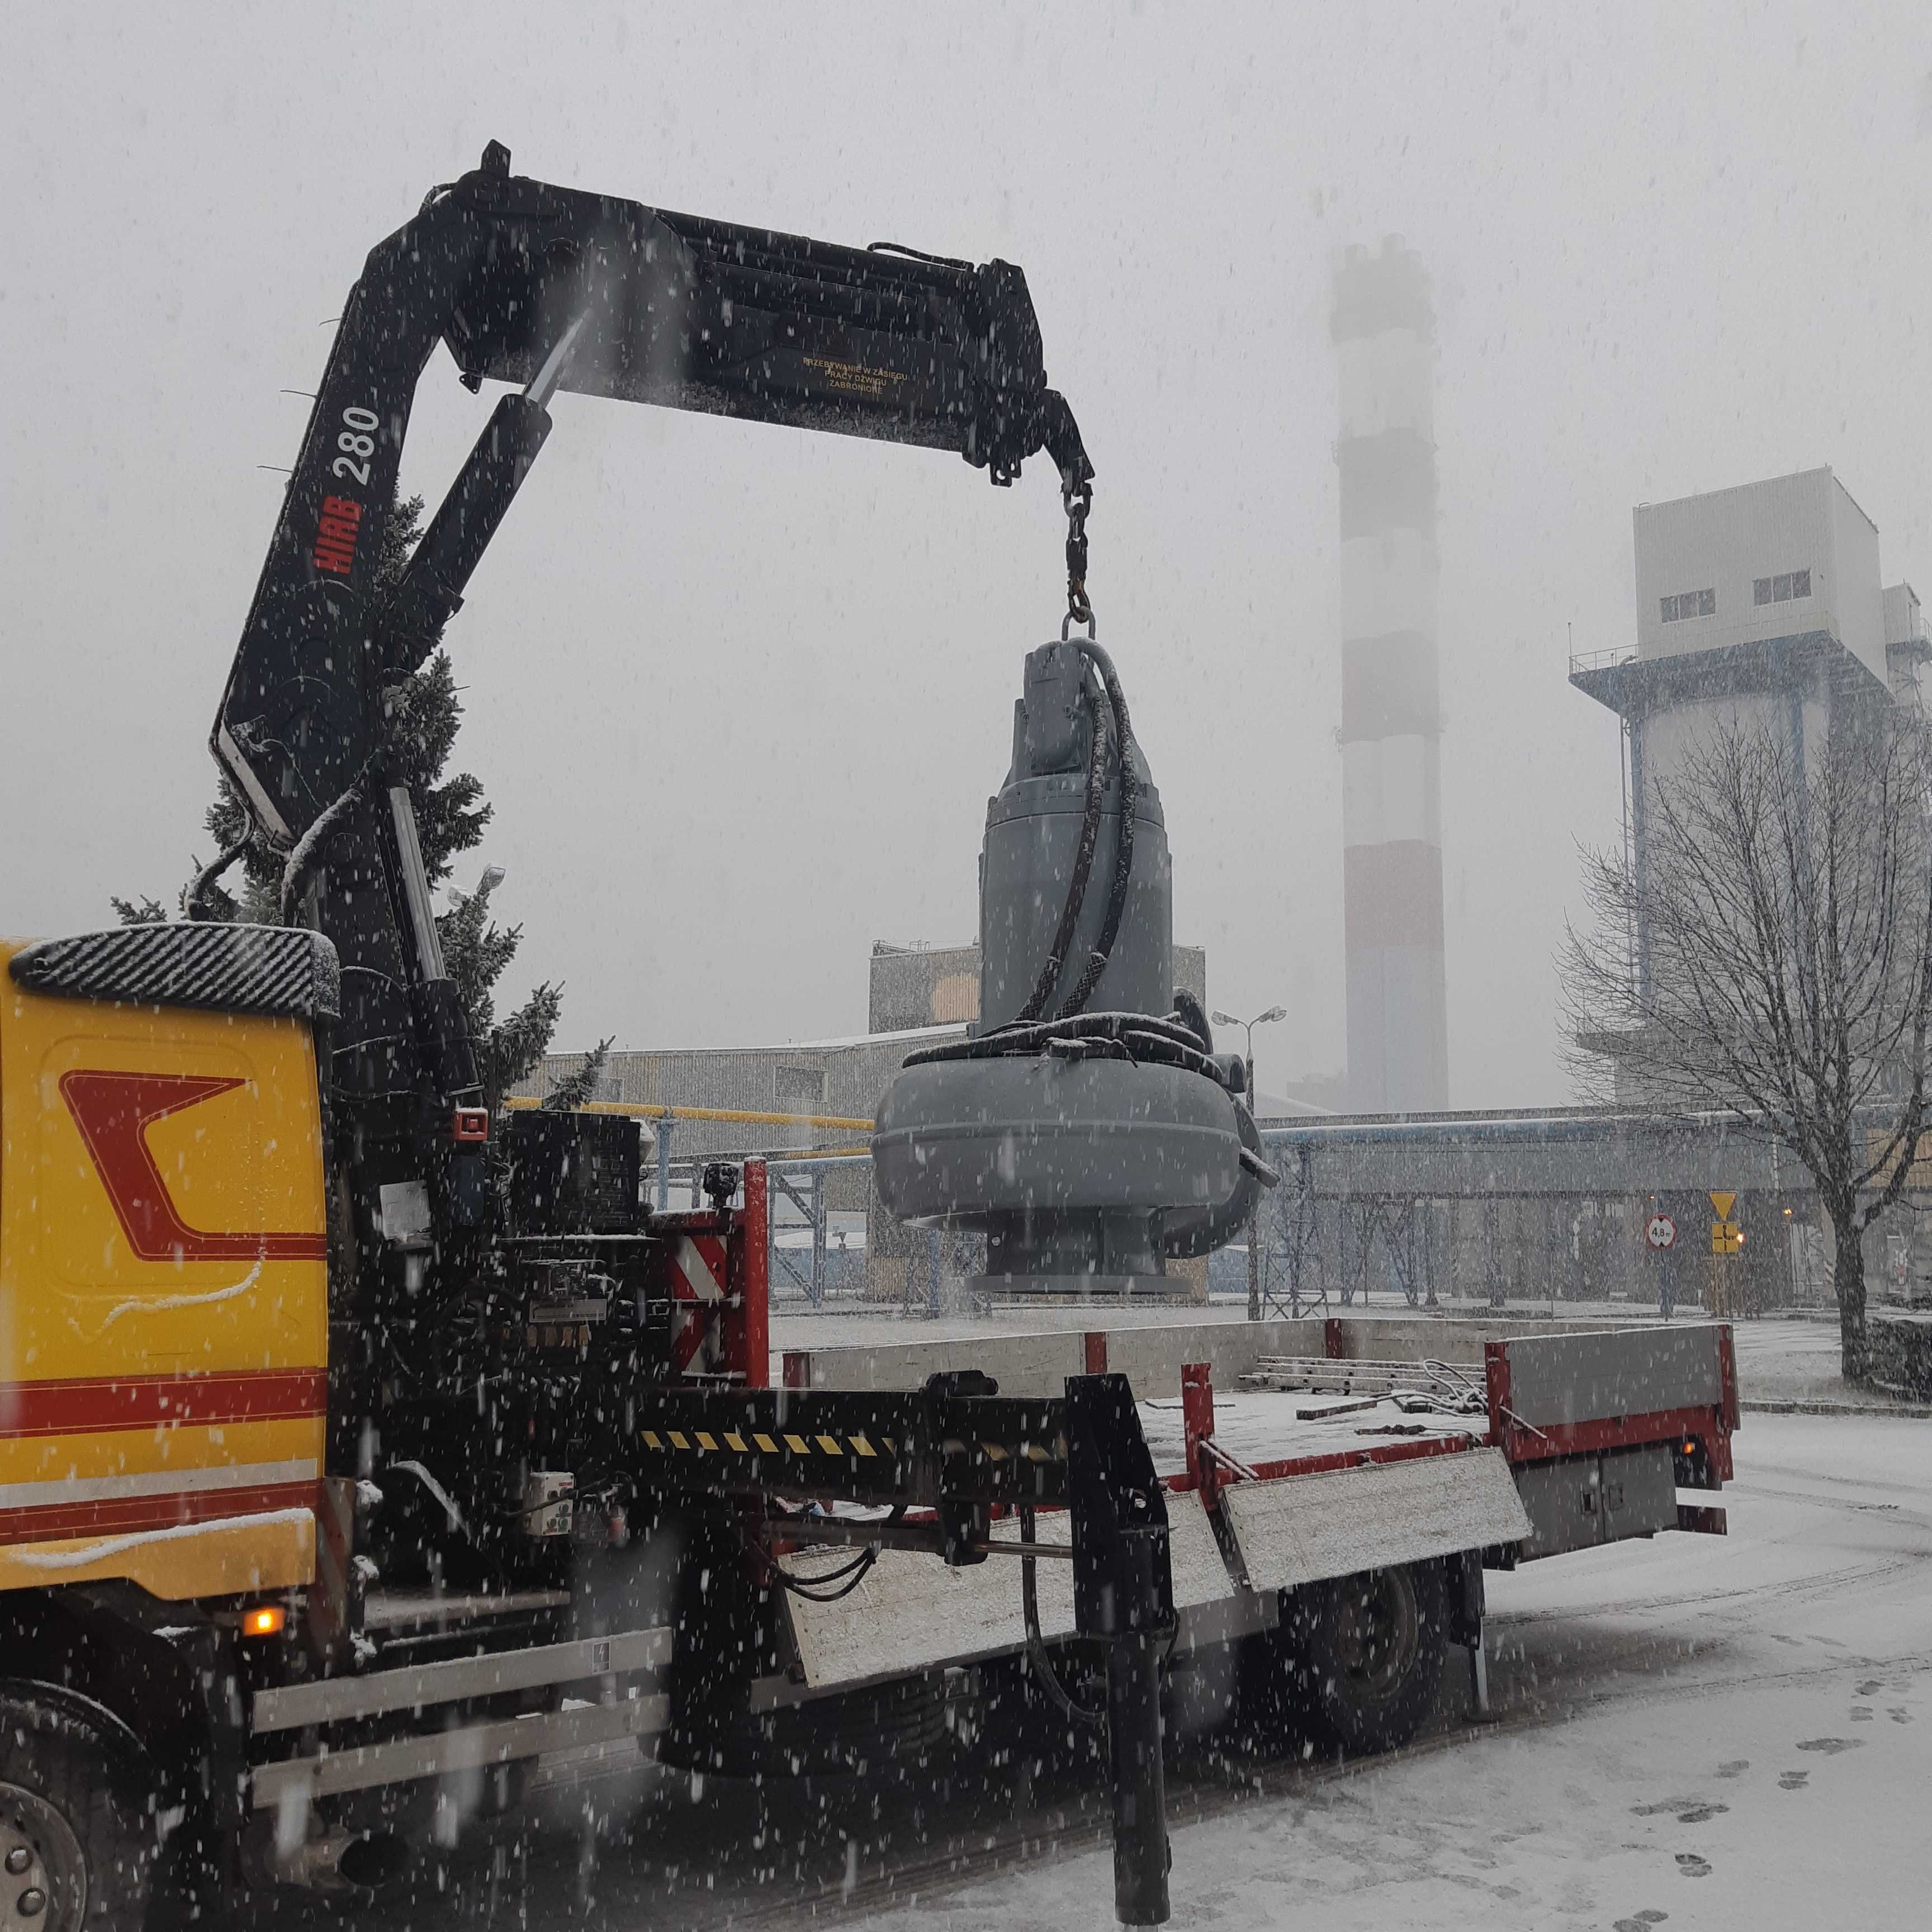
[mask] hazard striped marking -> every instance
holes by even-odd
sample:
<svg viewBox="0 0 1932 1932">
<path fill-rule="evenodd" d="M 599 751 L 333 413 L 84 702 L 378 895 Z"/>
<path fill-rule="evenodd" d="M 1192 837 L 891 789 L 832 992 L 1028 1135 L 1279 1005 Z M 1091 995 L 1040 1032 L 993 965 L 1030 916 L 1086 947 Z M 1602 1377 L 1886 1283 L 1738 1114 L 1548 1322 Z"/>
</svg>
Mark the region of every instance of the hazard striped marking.
<svg viewBox="0 0 1932 1932">
<path fill-rule="evenodd" d="M 676 1305 L 671 1354 L 673 1368 L 680 1374 L 696 1375 L 716 1366 L 719 1347 L 717 1321 L 725 1305 L 728 1266 L 724 1241 L 712 1235 L 681 1236 L 672 1256 L 670 1273 L 672 1298 Z"/>
<path fill-rule="evenodd" d="M 856 1432 L 843 1438 L 828 1432 L 809 1437 L 787 1431 L 777 1438 L 763 1432 L 751 1431 L 749 1437 L 735 1431 L 726 1431 L 722 1438 L 724 1447 L 735 1454 L 776 1456 L 787 1450 L 794 1456 L 808 1456 L 817 1453 L 831 1457 L 877 1459 L 882 1452 L 867 1436 Z M 720 1439 L 703 1430 L 694 1431 L 694 1442 L 682 1432 L 668 1430 L 663 1436 L 651 1429 L 640 1429 L 638 1438 L 647 1449 L 661 1454 L 669 1449 L 691 1453 L 718 1452 Z M 985 1460 L 997 1464 L 1010 1459 L 1016 1451 L 1003 1444 L 982 1441 L 973 1446 L 954 1438 L 944 1445 L 949 1454 L 965 1456 L 974 1448 Z M 1028 1442 L 1018 1445 L 1018 1454 L 1035 1464 L 1064 1460 L 1064 1445 Z M 879 1438 L 885 1454 L 896 1455 L 897 1445 L 892 1438 Z"/>
</svg>

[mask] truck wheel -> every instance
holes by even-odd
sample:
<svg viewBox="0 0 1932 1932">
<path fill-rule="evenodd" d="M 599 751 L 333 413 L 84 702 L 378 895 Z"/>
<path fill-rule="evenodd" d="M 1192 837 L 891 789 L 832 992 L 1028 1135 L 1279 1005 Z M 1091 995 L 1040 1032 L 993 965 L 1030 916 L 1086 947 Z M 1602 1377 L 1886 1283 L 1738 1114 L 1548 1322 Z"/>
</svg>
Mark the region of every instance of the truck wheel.
<svg viewBox="0 0 1932 1932">
<path fill-rule="evenodd" d="M 1433 1706 L 1442 1672 L 1448 1615 L 1448 1595 L 1441 1564 L 1430 1562 L 1362 1573 L 1296 1592 L 1290 1616 L 1311 1714 L 1321 1730 L 1348 1756 L 1366 1755 L 1394 1748 L 1411 1738 Z"/>
<path fill-rule="evenodd" d="M 106 1725 L 66 1702 L 23 1686 L 0 1690 L 0 1928 L 10 1932 L 80 1932 L 92 1927 L 139 1928 L 146 1916 L 154 1862 L 154 1841 L 130 1756 Z"/>
</svg>

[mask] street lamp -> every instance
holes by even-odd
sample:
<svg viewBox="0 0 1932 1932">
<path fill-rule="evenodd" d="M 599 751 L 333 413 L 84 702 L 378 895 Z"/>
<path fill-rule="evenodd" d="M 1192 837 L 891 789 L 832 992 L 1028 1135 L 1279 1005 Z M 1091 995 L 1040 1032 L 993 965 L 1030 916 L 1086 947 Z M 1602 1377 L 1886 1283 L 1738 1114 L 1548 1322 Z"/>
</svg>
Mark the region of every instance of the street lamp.
<svg viewBox="0 0 1932 1932">
<path fill-rule="evenodd" d="M 1255 1027 L 1280 1021 L 1287 1017 L 1286 1007 L 1278 1004 L 1250 1019 L 1244 1020 L 1217 1010 L 1209 1016 L 1214 1024 L 1242 1027 L 1246 1037 L 1246 1061 L 1248 1090 L 1251 1106 L 1258 1096 L 1252 1045 L 1252 1031 Z M 1261 1299 L 1258 1264 L 1258 1193 L 1250 1216 L 1247 1246 L 1248 1283 L 1248 1320 L 1256 1322 L 1261 1319 Z"/>
</svg>

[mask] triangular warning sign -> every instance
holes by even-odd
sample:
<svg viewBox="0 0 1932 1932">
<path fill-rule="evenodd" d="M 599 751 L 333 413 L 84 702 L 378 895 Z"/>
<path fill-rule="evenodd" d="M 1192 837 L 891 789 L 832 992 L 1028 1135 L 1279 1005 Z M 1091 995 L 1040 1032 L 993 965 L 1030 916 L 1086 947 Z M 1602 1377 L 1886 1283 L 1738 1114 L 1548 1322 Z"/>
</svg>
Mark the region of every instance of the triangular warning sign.
<svg viewBox="0 0 1932 1932">
<path fill-rule="evenodd" d="M 1730 1220 L 1732 1210 L 1737 1197 L 1735 1192 L 1712 1192 L 1708 1195 L 1719 1221 Z"/>
</svg>

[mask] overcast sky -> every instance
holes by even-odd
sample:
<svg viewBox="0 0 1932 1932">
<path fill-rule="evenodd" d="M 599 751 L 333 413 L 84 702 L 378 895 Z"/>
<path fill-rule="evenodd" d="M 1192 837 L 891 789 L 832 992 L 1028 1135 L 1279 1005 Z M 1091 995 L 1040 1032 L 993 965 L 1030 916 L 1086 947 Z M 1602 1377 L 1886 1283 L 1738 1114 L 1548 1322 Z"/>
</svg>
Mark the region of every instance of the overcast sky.
<svg viewBox="0 0 1932 1932">
<path fill-rule="evenodd" d="M 497 137 L 523 174 L 735 221 L 1021 264 L 1098 472 L 1090 589 L 1168 812 L 1179 938 L 1208 946 L 1212 1001 L 1244 1012 L 1285 999 L 1294 1017 L 1259 1042 L 1264 1069 L 1339 1070 L 1342 1034 L 1336 388 L 1326 315 L 1336 250 L 1400 232 L 1431 267 L 1438 302 L 1444 811 L 1452 1099 L 1479 1107 L 1562 1099 L 1551 955 L 1577 890 L 1576 842 L 1613 839 L 1619 814 L 1616 721 L 1565 684 L 1566 653 L 1634 640 L 1631 506 L 1828 463 L 1880 527 L 1885 574 L 1932 590 L 1932 20 L 1925 7 L 1236 8 L 218 7 L 5 10 L 7 245 L 0 279 L 4 597 L 0 605 L 0 931 L 42 934 L 105 922 L 110 892 L 175 893 L 214 780 L 205 740 L 276 512 L 313 388 L 362 256 Z M 483 862 L 508 868 L 500 907 L 526 927 L 521 974 L 568 981 L 561 1046 L 759 1043 L 862 1030 L 870 942 L 970 938 L 985 801 L 1003 776 L 1023 652 L 1058 630 L 1063 586 L 1058 491 L 1043 458 L 1006 492 L 951 457 L 566 397 L 555 433 L 448 636 L 470 710 L 458 752 L 497 806 Z M 403 474 L 434 502 L 488 412 L 438 352 L 424 378 Z"/>
</svg>

